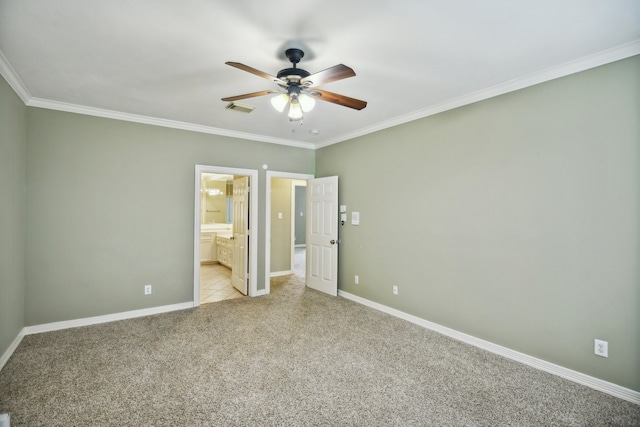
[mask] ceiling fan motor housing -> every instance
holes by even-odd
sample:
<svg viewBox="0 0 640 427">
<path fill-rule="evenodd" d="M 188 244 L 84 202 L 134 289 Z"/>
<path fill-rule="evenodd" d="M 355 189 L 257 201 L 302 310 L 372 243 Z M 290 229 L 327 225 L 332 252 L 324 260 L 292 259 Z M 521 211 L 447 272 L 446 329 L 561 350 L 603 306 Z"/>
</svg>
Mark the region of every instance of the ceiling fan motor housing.
<svg viewBox="0 0 640 427">
<path fill-rule="evenodd" d="M 306 70 L 297 68 L 296 65 L 301 59 L 304 55 L 303 51 L 299 49 L 289 49 L 284 53 L 293 65 L 293 67 L 284 69 L 278 72 L 277 77 L 282 80 L 286 81 L 289 83 L 296 83 L 310 75 L 310 73 Z"/>
<path fill-rule="evenodd" d="M 310 75 L 310 73 L 305 70 L 298 68 L 288 68 L 282 70 L 278 72 L 277 77 L 282 80 L 287 80 L 291 77 L 294 80 L 300 80 Z"/>
</svg>

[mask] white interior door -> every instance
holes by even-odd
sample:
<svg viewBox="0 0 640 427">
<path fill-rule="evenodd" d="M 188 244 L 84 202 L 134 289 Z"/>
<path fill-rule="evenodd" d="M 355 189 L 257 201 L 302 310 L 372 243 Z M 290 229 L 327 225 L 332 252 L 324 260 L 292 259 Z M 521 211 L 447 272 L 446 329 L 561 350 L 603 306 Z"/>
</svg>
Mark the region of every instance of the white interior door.
<svg viewBox="0 0 640 427">
<path fill-rule="evenodd" d="M 307 274 L 307 285 L 312 288 L 336 296 L 337 294 L 338 243 L 338 176 L 333 176 L 308 180 L 307 191 Z"/>
<path fill-rule="evenodd" d="M 231 282 L 233 286 L 246 296 L 247 293 L 249 277 L 248 272 L 249 244 L 249 220 L 248 216 L 249 210 L 249 177 L 241 177 L 234 180 L 233 189 L 233 253 Z"/>
</svg>

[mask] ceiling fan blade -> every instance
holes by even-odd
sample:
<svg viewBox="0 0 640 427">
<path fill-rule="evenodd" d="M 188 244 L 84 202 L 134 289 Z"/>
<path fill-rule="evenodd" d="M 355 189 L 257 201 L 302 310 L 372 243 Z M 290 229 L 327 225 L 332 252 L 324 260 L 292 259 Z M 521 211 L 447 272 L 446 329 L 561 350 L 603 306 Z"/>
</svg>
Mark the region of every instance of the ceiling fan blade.
<svg viewBox="0 0 640 427">
<path fill-rule="evenodd" d="M 228 102 L 249 98 L 261 96 L 266 95 L 272 93 L 278 93 L 278 91 L 276 90 L 265 90 L 263 91 L 255 92 L 242 95 L 234 96 L 230 97 L 222 98 L 222 101 L 230 101 Z"/>
<path fill-rule="evenodd" d="M 312 89 L 310 92 L 311 96 L 316 99 L 333 103 L 340 105 L 358 110 L 362 110 L 367 106 L 367 102 L 353 98 L 318 89 Z"/>
<path fill-rule="evenodd" d="M 301 79 L 300 83 L 304 85 L 307 84 L 310 86 L 317 86 L 335 81 L 352 77 L 356 75 L 353 69 L 342 64 L 340 64 L 313 74 Z"/>
<path fill-rule="evenodd" d="M 279 84 L 286 85 L 287 83 L 280 79 L 276 77 L 261 71 L 254 68 L 240 63 L 234 62 L 226 62 L 226 64 L 239 69 L 253 74 Z"/>
</svg>

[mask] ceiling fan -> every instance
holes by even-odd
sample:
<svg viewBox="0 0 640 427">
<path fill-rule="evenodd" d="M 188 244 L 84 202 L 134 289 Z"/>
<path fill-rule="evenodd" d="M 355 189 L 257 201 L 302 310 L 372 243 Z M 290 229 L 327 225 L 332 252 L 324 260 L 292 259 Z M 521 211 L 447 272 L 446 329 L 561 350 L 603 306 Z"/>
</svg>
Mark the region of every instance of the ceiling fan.
<svg viewBox="0 0 640 427">
<path fill-rule="evenodd" d="M 229 102 L 276 93 L 280 94 L 271 99 L 272 106 L 279 112 L 284 111 L 285 107 L 289 106 L 288 116 L 291 121 L 302 120 L 304 112 L 311 111 L 315 104 L 315 99 L 336 104 L 354 109 L 361 110 L 367 106 L 367 102 L 316 88 L 316 86 L 355 76 L 353 69 L 342 64 L 337 65 L 316 73 L 312 74 L 296 66 L 304 56 L 304 52 L 300 49 L 293 48 L 286 50 L 285 54 L 293 66 L 279 71 L 276 77 L 246 65 L 235 62 L 226 62 L 226 64 L 274 82 L 281 88 L 277 90 L 267 90 L 223 98 L 221 100 Z"/>
</svg>

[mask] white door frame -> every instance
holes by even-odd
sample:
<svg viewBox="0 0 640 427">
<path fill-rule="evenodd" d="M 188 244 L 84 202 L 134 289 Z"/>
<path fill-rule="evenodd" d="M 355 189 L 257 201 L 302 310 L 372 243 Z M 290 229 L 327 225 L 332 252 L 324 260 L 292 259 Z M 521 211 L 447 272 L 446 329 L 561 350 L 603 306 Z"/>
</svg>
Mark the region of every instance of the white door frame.
<svg viewBox="0 0 640 427">
<path fill-rule="evenodd" d="M 266 222 L 265 239 L 266 243 L 265 248 L 265 281 L 264 292 L 261 291 L 261 294 L 270 294 L 270 283 L 271 273 L 270 269 L 271 251 L 271 187 L 272 178 L 280 178 L 296 180 L 306 180 L 314 178 L 314 175 L 308 174 L 296 173 L 273 171 L 267 170 L 266 175 L 266 201 L 265 218 Z"/>
<path fill-rule="evenodd" d="M 250 194 L 249 206 L 250 216 L 250 222 L 249 277 L 249 296 L 257 296 L 258 234 L 258 170 L 226 167 L 205 165 L 195 165 L 194 206 L 194 227 L 193 231 L 194 241 L 194 274 L 193 307 L 198 307 L 200 304 L 200 239 L 201 229 L 200 225 L 201 221 L 201 173 L 213 173 L 231 175 L 250 176 Z"/>
<path fill-rule="evenodd" d="M 295 233 L 296 223 L 298 220 L 296 209 L 296 187 L 302 187 L 306 188 L 307 180 L 291 180 L 291 237 L 292 235 L 291 244 L 291 268 L 292 270 L 295 262 L 295 253 L 296 243 L 294 238 L 296 234 Z M 304 184 L 303 184 L 299 181 L 304 181 Z M 304 220 L 306 223 L 306 216 Z M 305 237 L 305 243 L 306 241 L 306 235 Z"/>
</svg>

